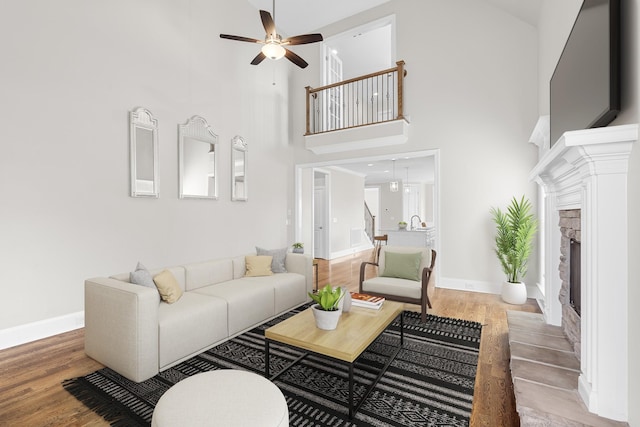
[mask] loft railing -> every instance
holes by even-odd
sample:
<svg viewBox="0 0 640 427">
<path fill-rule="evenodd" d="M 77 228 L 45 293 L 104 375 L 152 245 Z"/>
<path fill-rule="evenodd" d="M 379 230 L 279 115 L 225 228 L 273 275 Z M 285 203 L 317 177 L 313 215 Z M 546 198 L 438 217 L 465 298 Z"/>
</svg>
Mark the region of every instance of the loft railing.
<svg viewBox="0 0 640 427">
<path fill-rule="evenodd" d="M 396 67 L 374 73 L 317 88 L 306 87 L 306 135 L 345 129 L 389 121 L 403 119 L 403 88 L 406 71 L 404 67 L 404 61 L 397 61 Z"/>
</svg>

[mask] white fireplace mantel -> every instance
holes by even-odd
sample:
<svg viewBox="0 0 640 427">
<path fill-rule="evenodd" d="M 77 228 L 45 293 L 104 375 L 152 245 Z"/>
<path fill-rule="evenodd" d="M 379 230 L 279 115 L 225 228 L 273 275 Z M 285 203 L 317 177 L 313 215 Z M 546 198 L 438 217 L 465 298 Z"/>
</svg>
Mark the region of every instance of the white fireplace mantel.
<svg viewBox="0 0 640 427">
<path fill-rule="evenodd" d="M 628 279 L 627 180 L 628 158 L 634 143 L 638 138 L 638 124 L 633 124 L 567 132 L 541 158 L 528 177 L 543 188 L 544 222 L 544 256 L 545 318 L 548 323 L 560 325 L 562 318 L 562 308 L 558 298 L 561 282 L 558 272 L 561 240 L 558 211 L 568 209 L 581 209 L 581 276 L 582 280 L 581 353 L 581 373 L 579 379 L 579 392 L 589 411 L 610 419 L 626 421 L 628 416 L 628 351 L 627 346 L 628 334 L 627 302 Z"/>
</svg>

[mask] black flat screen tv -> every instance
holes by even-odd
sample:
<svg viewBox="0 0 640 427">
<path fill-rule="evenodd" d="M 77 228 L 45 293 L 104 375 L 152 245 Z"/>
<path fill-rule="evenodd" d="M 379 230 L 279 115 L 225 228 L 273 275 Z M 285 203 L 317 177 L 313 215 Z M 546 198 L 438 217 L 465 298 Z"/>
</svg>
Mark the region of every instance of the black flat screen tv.
<svg viewBox="0 0 640 427">
<path fill-rule="evenodd" d="M 620 110 L 620 0 L 584 0 L 583 4 L 550 81 L 550 142 L 552 147 L 566 131 L 606 126 L 614 120 Z"/>
</svg>

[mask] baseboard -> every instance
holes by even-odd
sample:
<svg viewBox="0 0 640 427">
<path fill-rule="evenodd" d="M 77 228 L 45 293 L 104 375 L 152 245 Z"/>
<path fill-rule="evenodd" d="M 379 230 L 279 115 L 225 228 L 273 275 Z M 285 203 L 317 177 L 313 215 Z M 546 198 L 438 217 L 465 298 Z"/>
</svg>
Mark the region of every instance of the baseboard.
<svg viewBox="0 0 640 427">
<path fill-rule="evenodd" d="M 368 250 L 373 250 L 373 245 L 369 243 L 365 243 L 358 246 L 347 249 L 340 251 L 330 253 L 330 260 L 346 256 L 353 255 L 360 252 Z"/>
<path fill-rule="evenodd" d="M 0 350 L 16 346 L 84 327 L 84 312 L 82 311 L 62 316 L 5 329 L 0 331 Z"/>
<path fill-rule="evenodd" d="M 450 278 L 440 278 L 437 287 L 455 290 L 471 291 L 474 292 L 495 294 L 500 295 L 501 293 L 502 283 L 487 282 L 474 280 Z M 537 285 L 526 285 L 528 298 L 533 298 L 537 299 L 542 296 Z"/>
<path fill-rule="evenodd" d="M 494 283 L 474 280 L 450 278 L 441 277 L 437 285 L 439 287 L 448 289 L 468 291 L 484 293 L 499 294 L 501 293 L 501 283 Z"/>
</svg>

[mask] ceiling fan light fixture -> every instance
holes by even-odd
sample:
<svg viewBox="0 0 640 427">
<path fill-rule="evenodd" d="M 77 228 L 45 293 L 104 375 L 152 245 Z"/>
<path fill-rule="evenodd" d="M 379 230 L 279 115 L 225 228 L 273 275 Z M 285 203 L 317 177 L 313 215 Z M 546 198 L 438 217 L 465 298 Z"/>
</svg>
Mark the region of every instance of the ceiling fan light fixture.
<svg viewBox="0 0 640 427">
<path fill-rule="evenodd" d="M 286 50 L 279 44 L 271 42 L 264 45 L 261 50 L 264 55 L 269 58 L 273 60 L 278 60 L 285 56 Z"/>
</svg>

